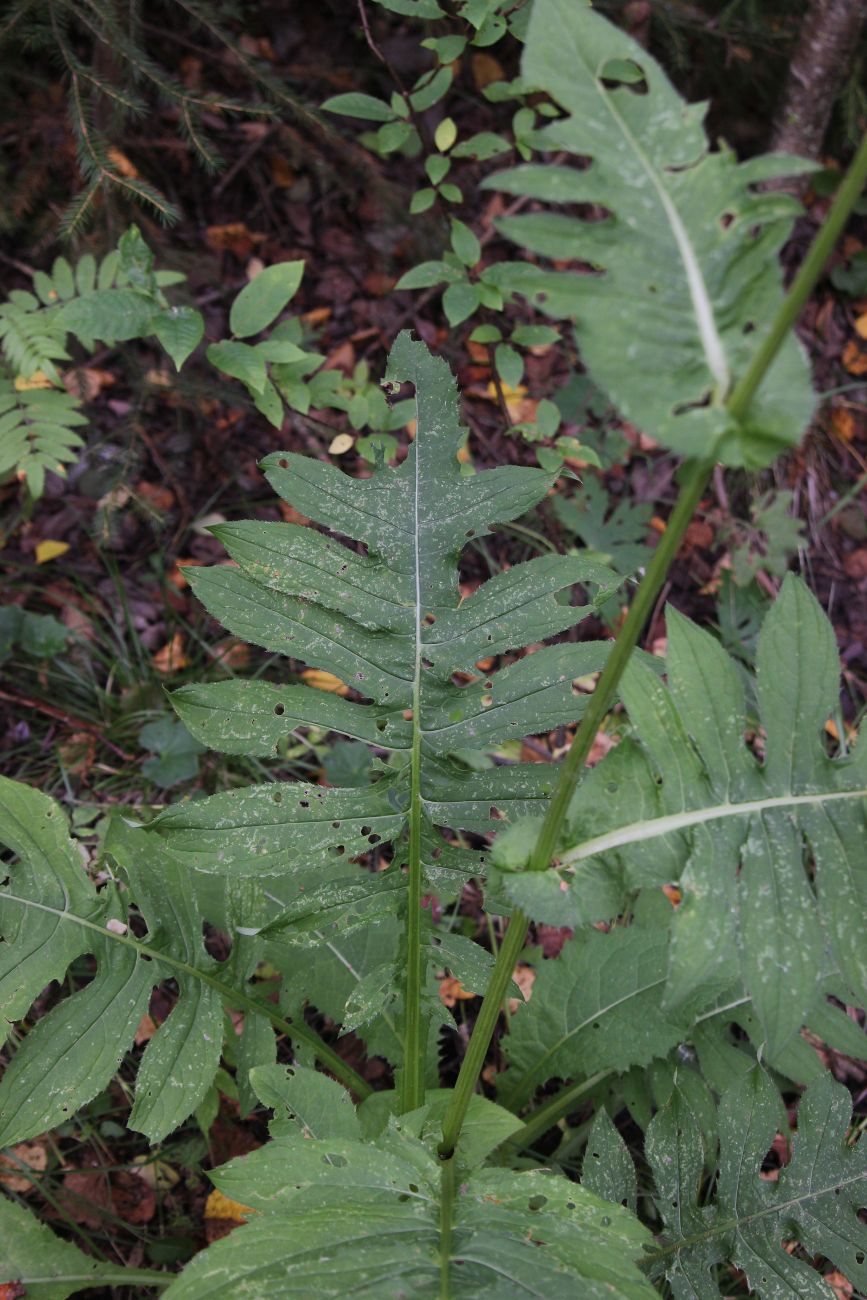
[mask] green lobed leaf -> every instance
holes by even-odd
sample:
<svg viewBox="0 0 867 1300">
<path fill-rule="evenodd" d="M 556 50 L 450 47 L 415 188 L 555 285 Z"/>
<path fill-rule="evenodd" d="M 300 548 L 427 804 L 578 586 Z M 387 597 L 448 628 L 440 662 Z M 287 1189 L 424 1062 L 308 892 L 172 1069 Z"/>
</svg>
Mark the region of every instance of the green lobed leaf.
<svg viewBox="0 0 867 1300">
<path fill-rule="evenodd" d="M 295 1117 L 277 1120 L 278 1136 L 250 1156 L 224 1166 L 213 1177 L 222 1192 L 257 1211 L 246 1225 L 196 1257 L 165 1293 L 169 1300 L 211 1300 L 243 1294 L 285 1297 L 296 1295 L 343 1297 L 349 1288 L 358 1296 L 491 1297 L 535 1295 L 639 1300 L 654 1293 L 632 1262 L 649 1239 L 646 1229 L 624 1208 L 611 1206 L 564 1178 L 537 1171 L 521 1174 L 477 1167 L 480 1159 L 513 1125 L 503 1128 L 492 1105 L 477 1097 L 467 1124 L 474 1137 L 460 1171 L 460 1185 L 449 1242 L 442 1236 L 440 1170 L 434 1147 L 439 1135 L 438 1107 L 445 1099 L 384 1124 L 379 1136 L 364 1143 L 352 1135 L 354 1115 L 344 1107 L 333 1108 L 326 1079 L 295 1070 L 289 1080 L 289 1096 L 274 1071 L 268 1077 L 267 1102 Z"/>
<path fill-rule="evenodd" d="M 376 913 L 398 908 L 405 887 L 403 834 L 416 817 L 427 880 L 452 895 L 480 863 L 480 855 L 452 847 L 440 828 L 488 831 L 501 819 L 536 809 L 551 789 L 551 773 L 529 763 L 468 773 L 452 756 L 553 727 L 578 717 L 587 701 L 574 681 L 602 667 L 608 646 L 591 642 L 547 646 L 486 675 L 478 673 L 476 662 L 559 634 L 594 607 L 566 603 L 578 583 L 608 593 L 618 584 L 611 571 L 576 557 L 545 556 L 503 572 L 462 601 L 457 582 L 457 557 L 468 540 L 487 533 L 494 522 L 517 517 L 545 494 L 554 476 L 537 470 L 507 467 L 468 476 L 456 457 L 464 435 L 457 418 L 454 383 L 445 364 L 403 334 L 391 354 L 390 378 L 414 383 L 417 433 L 406 460 L 395 469 L 381 463 L 370 479 L 354 480 L 333 465 L 288 453 L 267 458 L 264 469 L 271 483 L 297 511 L 365 544 L 365 554 L 308 526 L 244 522 L 222 525 L 215 531 L 238 565 L 190 570 L 190 583 L 209 609 L 235 634 L 336 676 L 357 694 L 354 700 L 303 685 L 232 682 L 185 687 L 173 697 L 180 716 L 197 739 L 231 752 L 268 755 L 301 724 L 321 727 L 408 757 L 370 784 L 341 790 L 290 782 L 238 790 L 165 811 L 144 831 L 201 873 L 267 879 L 281 910 L 269 924 L 269 943 L 291 943 L 293 933 L 312 944 L 315 904 L 325 906 L 328 925 L 340 922 L 325 896 L 342 899 L 353 927 L 365 913 L 364 895 Z M 399 954 L 391 950 L 377 968 L 365 966 L 351 1011 L 345 993 L 343 1015 L 359 1024 L 390 982 L 399 986 Z M 357 857 L 389 842 L 398 845 L 390 869 L 374 876 L 358 870 Z M 464 687 L 454 686 L 455 672 L 470 672 L 476 679 Z M 389 1054 L 399 1041 L 391 1029 Z"/>
<path fill-rule="evenodd" d="M 549 204 L 584 205 L 586 213 L 607 210 L 604 219 L 544 210 L 501 219 L 500 230 L 515 242 L 554 261 L 590 264 L 595 274 L 510 265 L 495 273 L 499 286 L 524 294 L 549 315 L 574 318 L 582 357 L 593 380 L 608 393 L 621 415 L 687 458 L 713 456 L 733 465 L 762 466 L 800 439 L 814 405 L 805 355 L 791 335 L 737 428 L 724 406 L 783 297 L 778 254 L 799 208 L 789 197 L 767 188 L 765 181 L 810 170 L 812 164 L 772 154 L 739 164 L 726 145 L 711 153 L 703 126 L 706 104 L 686 105 L 648 51 L 582 0 L 535 0 L 522 63 L 523 77 L 537 89 L 547 91 L 566 114 L 533 135 L 533 146 L 591 159 L 589 166 L 528 164 L 488 179 L 488 185 Z"/>
</svg>

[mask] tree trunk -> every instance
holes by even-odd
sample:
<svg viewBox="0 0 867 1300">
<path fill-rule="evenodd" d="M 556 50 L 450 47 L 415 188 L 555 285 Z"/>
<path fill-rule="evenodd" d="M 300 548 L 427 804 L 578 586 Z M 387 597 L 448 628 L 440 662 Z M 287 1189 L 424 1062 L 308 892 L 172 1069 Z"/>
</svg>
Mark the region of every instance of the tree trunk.
<svg viewBox="0 0 867 1300">
<path fill-rule="evenodd" d="M 814 159 L 819 157 L 836 99 L 847 77 L 862 27 L 867 17 L 867 0 L 810 0 L 774 124 L 773 146 L 775 150 Z"/>
</svg>

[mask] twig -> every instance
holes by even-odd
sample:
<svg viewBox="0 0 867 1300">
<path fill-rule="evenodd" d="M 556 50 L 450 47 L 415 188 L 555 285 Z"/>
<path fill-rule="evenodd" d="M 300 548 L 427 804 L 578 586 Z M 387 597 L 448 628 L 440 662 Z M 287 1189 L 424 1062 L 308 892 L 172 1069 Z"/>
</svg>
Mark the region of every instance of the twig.
<svg viewBox="0 0 867 1300">
<path fill-rule="evenodd" d="M 43 701 L 25 696 L 20 696 L 0 689 L 0 699 L 27 708 L 36 710 L 72 728 L 76 728 L 97 736 L 114 753 L 126 762 L 136 762 L 136 756 L 128 753 L 106 738 L 100 727 L 77 718 Z"/>
</svg>

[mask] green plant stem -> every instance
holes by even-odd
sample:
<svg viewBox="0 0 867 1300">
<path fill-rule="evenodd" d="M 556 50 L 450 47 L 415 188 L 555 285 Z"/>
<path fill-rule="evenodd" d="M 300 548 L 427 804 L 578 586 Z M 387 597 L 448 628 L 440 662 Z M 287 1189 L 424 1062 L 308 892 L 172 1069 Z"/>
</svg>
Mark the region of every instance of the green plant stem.
<svg viewBox="0 0 867 1300">
<path fill-rule="evenodd" d="M 549 1098 L 531 1115 L 524 1125 L 503 1142 L 498 1149 L 501 1152 L 518 1152 L 527 1148 L 572 1110 L 579 1100 L 615 1072 L 611 1070 L 604 1070 L 580 1082 L 567 1085 Z"/>
<path fill-rule="evenodd" d="M 563 765 L 528 866 L 528 870 L 546 870 L 552 858 L 571 798 L 598 730 L 604 720 L 619 681 L 662 586 L 664 579 L 713 469 L 713 462 L 704 461 L 687 464 L 684 483 L 666 528 L 638 588 L 624 624 L 614 644 Z M 509 923 L 459 1075 L 444 1121 L 440 1154 L 444 1159 L 452 1154 L 492 1038 L 505 992 L 516 962 L 524 946 L 531 919 L 517 908 Z"/>
<path fill-rule="evenodd" d="M 140 954 L 177 972 L 185 974 L 210 986 L 227 1001 L 266 1018 L 280 1031 L 308 1045 L 318 1060 L 362 1100 L 373 1094 L 372 1087 L 312 1030 L 302 1021 L 288 1021 L 267 1003 L 262 1002 L 212 975 L 130 936 L 119 934 L 87 919 L 35 901 L 4 892 L 4 900 L 49 913 L 132 949 Z"/>
<path fill-rule="evenodd" d="M 450 1300 L 450 1270 L 453 1221 L 456 1185 L 456 1165 L 454 1159 L 442 1160 L 439 1235 L 440 1272 L 440 1287 L 439 1294 L 440 1300 Z"/>
<path fill-rule="evenodd" d="M 665 531 L 642 580 L 569 751 L 527 869 L 544 871 L 549 866 L 571 798 L 596 734 L 664 580 L 694 510 L 709 479 L 714 461 L 710 460 L 687 462 L 682 489 Z M 767 335 L 725 405 L 735 422 L 745 418 L 751 401 L 811 293 L 867 180 L 867 137 L 866 133 L 832 206 L 788 292 Z M 444 1121 L 440 1153 L 445 1159 L 452 1155 L 497 1023 L 499 1008 L 515 963 L 525 943 L 530 920 L 516 908 L 501 947 Z"/>
<path fill-rule="evenodd" d="M 867 133 L 865 133 L 858 150 L 837 192 L 829 212 L 814 239 L 767 334 L 744 375 L 731 392 L 726 404 L 729 413 L 738 421 L 746 415 L 750 402 L 806 303 L 867 181 Z"/>
</svg>

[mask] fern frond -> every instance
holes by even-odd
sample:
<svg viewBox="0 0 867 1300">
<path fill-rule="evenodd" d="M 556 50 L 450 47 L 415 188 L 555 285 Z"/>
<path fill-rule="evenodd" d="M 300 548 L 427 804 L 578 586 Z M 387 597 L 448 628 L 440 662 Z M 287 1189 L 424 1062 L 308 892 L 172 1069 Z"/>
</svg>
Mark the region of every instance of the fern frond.
<svg viewBox="0 0 867 1300">
<path fill-rule="evenodd" d="M 75 430 L 87 424 L 79 400 L 66 392 L 48 388 L 18 389 L 10 379 L 0 377 L 0 480 L 15 473 L 27 486 L 31 498 L 37 499 L 43 494 L 46 471 L 64 476 L 66 466 L 77 459 L 77 450 L 82 444 L 82 436 Z"/>
</svg>

